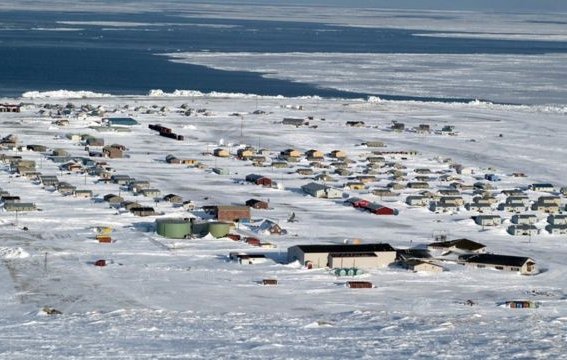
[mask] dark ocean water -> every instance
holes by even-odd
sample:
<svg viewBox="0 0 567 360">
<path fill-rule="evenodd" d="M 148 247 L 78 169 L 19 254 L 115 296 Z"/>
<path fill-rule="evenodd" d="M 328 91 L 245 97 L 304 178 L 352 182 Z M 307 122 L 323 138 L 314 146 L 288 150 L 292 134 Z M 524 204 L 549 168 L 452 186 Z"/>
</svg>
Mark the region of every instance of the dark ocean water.
<svg viewBox="0 0 567 360">
<path fill-rule="evenodd" d="M 520 54 L 567 53 L 567 43 L 561 42 L 436 38 L 411 35 L 415 33 L 428 33 L 420 30 L 351 28 L 307 23 L 233 20 L 187 19 L 171 14 L 108 14 L 5 11 L 0 13 L 0 96 L 15 97 L 26 91 L 35 90 L 42 91 L 63 89 L 72 90 L 86 90 L 116 94 L 145 94 L 153 88 L 168 91 L 182 89 L 292 96 L 317 95 L 325 97 L 362 97 L 376 95 L 386 99 L 406 99 L 439 100 L 430 98 L 419 98 L 396 94 L 365 94 L 318 88 L 305 84 L 273 79 L 266 79 L 255 73 L 214 70 L 201 66 L 174 63 L 159 54 L 181 51 L 243 52 L 332 52 L 462 54 Z M 110 26 L 102 24 L 68 24 L 57 22 L 134 22 L 146 24 L 141 26 Z M 45 31 L 56 28 L 75 28 L 79 31 Z M 450 101 L 466 101 L 470 99 L 442 99 Z"/>
</svg>

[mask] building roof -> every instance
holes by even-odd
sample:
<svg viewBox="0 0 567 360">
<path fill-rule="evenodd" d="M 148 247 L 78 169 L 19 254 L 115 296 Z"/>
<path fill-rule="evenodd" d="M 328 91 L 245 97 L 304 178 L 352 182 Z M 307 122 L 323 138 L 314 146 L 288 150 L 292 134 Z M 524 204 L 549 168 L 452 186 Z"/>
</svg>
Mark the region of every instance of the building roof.
<svg viewBox="0 0 567 360">
<path fill-rule="evenodd" d="M 449 248 L 454 247 L 465 250 L 473 251 L 485 248 L 485 245 L 473 241 L 468 239 L 457 239 L 448 241 L 431 243 L 427 246 L 437 248 Z"/>
<path fill-rule="evenodd" d="M 330 253 L 329 256 L 332 257 L 377 257 L 377 255 L 373 252 L 341 252 L 339 253 Z"/>
<path fill-rule="evenodd" d="M 305 253 L 348 253 L 346 252 L 355 253 L 379 252 L 381 251 L 395 251 L 395 249 L 390 245 L 386 243 L 374 243 L 372 244 L 321 244 L 301 245 L 297 245 L 298 248 Z"/>
<path fill-rule="evenodd" d="M 475 263 L 495 265 L 511 266 L 520 267 L 524 265 L 528 260 L 533 260 L 528 257 L 524 257 L 504 255 L 492 254 L 476 254 L 472 255 L 463 255 L 458 258 L 464 260 L 468 263 Z"/>
<path fill-rule="evenodd" d="M 118 118 L 106 118 L 102 120 L 106 120 L 109 124 L 114 125 L 121 125 L 125 126 L 136 125 L 140 124 L 135 119 L 126 117 L 124 118 L 116 117 Z"/>
</svg>

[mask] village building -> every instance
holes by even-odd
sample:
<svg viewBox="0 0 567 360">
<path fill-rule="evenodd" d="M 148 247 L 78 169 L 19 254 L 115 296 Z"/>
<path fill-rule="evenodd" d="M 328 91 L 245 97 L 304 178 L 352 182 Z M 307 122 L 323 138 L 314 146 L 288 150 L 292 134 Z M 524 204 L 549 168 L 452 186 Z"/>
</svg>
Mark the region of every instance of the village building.
<svg viewBox="0 0 567 360">
<path fill-rule="evenodd" d="M 143 217 L 156 215 L 156 213 L 153 207 L 141 206 L 139 207 L 131 207 L 129 210 L 133 215 Z"/>
<path fill-rule="evenodd" d="M 555 190 L 555 186 L 554 188 L 553 184 L 547 183 L 535 183 L 529 186 L 532 191 L 545 192 L 554 192 Z"/>
<path fill-rule="evenodd" d="M 371 164 L 385 164 L 386 161 L 384 157 L 380 156 L 373 155 L 366 157 L 366 161 Z"/>
<path fill-rule="evenodd" d="M 407 269 L 414 272 L 418 272 L 437 273 L 442 272 L 445 270 L 442 266 L 431 261 L 427 261 L 418 259 L 409 259 L 402 262 L 402 266 Z"/>
<path fill-rule="evenodd" d="M 90 147 L 91 146 L 99 147 L 103 147 L 104 145 L 104 139 L 100 138 L 98 138 L 91 136 L 89 136 L 84 139 L 86 145 Z"/>
<path fill-rule="evenodd" d="M 561 209 L 560 210 L 560 205 L 558 205 L 554 203 L 542 203 L 538 202 L 532 205 L 532 210 L 533 210 L 545 213 L 552 214 L 559 213 Z"/>
<path fill-rule="evenodd" d="M 368 266 L 373 268 L 378 267 L 384 267 L 395 262 L 396 258 L 396 250 L 388 244 L 380 243 L 372 244 L 349 244 L 327 245 L 318 244 L 316 245 L 298 245 L 288 248 L 288 261 L 291 262 L 297 261 L 304 266 L 310 266 L 318 268 L 335 266 L 340 267 L 344 266 L 349 267 L 357 267 Z M 338 254 L 334 256 L 329 256 L 332 254 Z M 376 256 L 369 255 L 371 253 Z"/>
<path fill-rule="evenodd" d="M 563 214 L 557 214 L 553 215 L 549 215 L 547 218 L 547 222 L 551 225 L 567 225 L 567 215 Z"/>
<path fill-rule="evenodd" d="M 301 189 L 306 193 L 312 196 L 319 198 L 327 198 L 329 199 L 342 198 L 343 192 L 340 190 L 324 185 L 317 183 L 313 182 L 302 186 L 301 185 Z"/>
<path fill-rule="evenodd" d="M 215 205 L 213 206 L 204 206 L 203 209 L 217 220 L 220 221 L 234 222 L 238 222 L 244 220 L 250 221 L 251 215 L 250 209 L 248 206 L 228 205 Z"/>
<path fill-rule="evenodd" d="M 391 130 L 399 132 L 403 132 L 405 129 L 405 124 L 403 123 L 398 122 L 394 121 L 392 125 L 390 127 Z"/>
<path fill-rule="evenodd" d="M 128 190 L 137 193 L 144 189 L 149 189 L 150 187 L 150 182 L 146 180 L 134 180 L 128 182 Z"/>
<path fill-rule="evenodd" d="M 5 204 L 4 202 L 4 207 L 5 211 L 14 212 L 33 211 L 37 210 L 36 204 L 32 203 L 12 202 L 6 202 Z"/>
<path fill-rule="evenodd" d="M 229 255 L 229 259 L 243 265 L 252 265 L 264 263 L 270 261 L 265 254 L 254 254 L 238 252 L 230 252 Z"/>
<path fill-rule="evenodd" d="M 460 257 L 460 261 L 466 266 L 477 268 L 487 268 L 505 271 L 516 272 L 525 275 L 532 275 L 538 273 L 538 269 L 534 260 L 528 257 L 524 257 L 492 254 L 475 254 L 473 255 L 464 255 Z"/>
<path fill-rule="evenodd" d="M 437 201 L 431 201 L 429 207 L 432 212 L 438 213 L 457 212 L 459 211 L 459 206 L 455 204 L 446 203 L 442 203 Z"/>
<path fill-rule="evenodd" d="M 26 146 L 26 149 L 35 152 L 45 152 L 47 151 L 47 147 L 43 145 L 33 144 L 31 144 Z"/>
<path fill-rule="evenodd" d="M 332 150 L 329 154 L 330 157 L 337 159 L 345 159 L 347 156 L 345 152 L 341 150 Z"/>
<path fill-rule="evenodd" d="M 66 182 L 59 182 L 57 186 L 57 191 L 63 195 L 67 196 L 68 195 L 73 195 L 76 189 L 76 186 L 74 186 Z"/>
<path fill-rule="evenodd" d="M 313 177 L 313 179 L 317 181 L 328 182 L 334 182 L 337 180 L 334 178 L 326 173 L 322 173 Z"/>
<path fill-rule="evenodd" d="M 169 202 L 173 204 L 181 204 L 183 203 L 183 199 L 181 196 L 174 194 L 168 194 L 163 197 L 163 199 L 164 201 Z"/>
<path fill-rule="evenodd" d="M 313 175 L 314 172 L 312 168 L 298 168 L 295 172 L 300 175 L 308 176 Z"/>
<path fill-rule="evenodd" d="M 537 199 L 537 203 L 539 204 L 546 205 L 555 205 L 560 206 L 561 204 L 561 197 L 557 196 L 541 196 Z"/>
<path fill-rule="evenodd" d="M 514 213 L 522 213 L 528 210 L 530 208 L 522 203 L 516 203 L 512 204 L 504 203 L 505 204 L 500 204 L 498 207 L 499 210 Z"/>
<path fill-rule="evenodd" d="M 346 182 L 343 187 L 346 189 L 355 190 L 359 191 L 365 189 L 365 184 L 361 182 Z"/>
<path fill-rule="evenodd" d="M 361 144 L 364 145 L 368 147 L 384 147 L 386 146 L 384 142 L 382 141 L 368 141 Z"/>
<path fill-rule="evenodd" d="M 393 208 L 388 207 L 380 204 L 374 203 L 370 203 L 364 207 L 364 209 L 374 214 L 379 215 L 398 215 L 398 210 Z"/>
<path fill-rule="evenodd" d="M 286 149 L 280 152 L 280 153 L 279 157 L 284 160 L 294 162 L 296 162 L 301 158 L 302 154 L 299 150 L 293 149 L 289 148 L 291 149 Z"/>
<path fill-rule="evenodd" d="M 458 239 L 454 240 L 430 243 L 426 248 L 431 251 L 442 251 L 444 254 L 449 252 L 461 254 L 480 253 L 484 253 L 486 250 L 486 246 L 480 243 L 467 239 Z"/>
<path fill-rule="evenodd" d="M 464 199 L 460 196 L 442 196 L 439 198 L 439 202 L 442 204 L 447 204 L 459 206 L 463 206 L 464 204 Z"/>
<path fill-rule="evenodd" d="M 532 225 L 538 222 L 538 219 L 536 215 L 530 214 L 516 214 L 511 217 L 511 221 L 513 224 L 526 225 L 524 224 Z"/>
<path fill-rule="evenodd" d="M 274 168 L 288 168 L 289 166 L 287 162 L 283 161 L 272 161 L 271 166 Z"/>
<path fill-rule="evenodd" d="M 477 215 L 479 216 L 474 216 L 473 218 L 476 224 L 482 226 L 498 226 L 502 224 L 502 218 L 498 215 Z"/>
<path fill-rule="evenodd" d="M 245 181 L 258 185 L 260 185 L 266 187 L 271 187 L 273 183 L 273 181 L 269 178 L 262 175 L 254 174 L 250 174 L 245 176 Z"/>
<path fill-rule="evenodd" d="M 493 210 L 491 204 L 484 202 L 478 203 L 474 202 L 472 203 L 466 203 L 465 208 L 469 211 L 473 211 L 481 213 L 489 212 Z"/>
<path fill-rule="evenodd" d="M 507 231 L 510 235 L 517 236 L 534 236 L 539 234 L 539 230 L 535 225 L 523 224 L 519 224 L 517 225 L 510 225 L 507 230 Z"/>
<path fill-rule="evenodd" d="M 414 206 L 425 207 L 429 205 L 430 199 L 427 197 L 419 195 L 409 195 L 411 196 L 407 196 L 405 201 L 407 205 Z"/>
<path fill-rule="evenodd" d="M 120 204 L 120 206 L 129 211 L 133 208 L 139 208 L 143 207 L 142 205 L 136 202 L 130 201 L 122 201 Z"/>
<path fill-rule="evenodd" d="M 381 198 L 395 197 L 399 196 L 399 193 L 394 192 L 387 188 L 377 188 L 372 190 L 372 194 Z"/>
<path fill-rule="evenodd" d="M 246 207 L 247 206 L 256 209 L 268 209 L 269 207 L 269 203 L 256 199 L 250 199 L 245 202 Z"/>
<path fill-rule="evenodd" d="M 139 125 L 139 122 L 132 118 L 126 117 L 118 117 L 114 118 L 103 118 L 102 121 L 104 123 L 108 126 L 128 126 Z"/>
<path fill-rule="evenodd" d="M 20 202 L 20 196 L 16 196 L 10 195 L 6 192 L 2 191 L 0 198 L 0 202 L 7 203 L 11 203 Z"/>
<path fill-rule="evenodd" d="M 414 130 L 418 133 L 423 134 L 427 134 L 431 132 L 431 128 L 429 124 L 419 124 Z"/>
<path fill-rule="evenodd" d="M 89 199 L 93 197 L 93 191 L 91 190 L 75 190 L 73 194 L 74 197 L 80 198 Z"/>
<path fill-rule="evenodd" d="M 42 185 L 48 187 L 53 186 L 57 186 L 59 182 L 57 176 L 45 175 L 41 175 L 40 177 L 40 181 Z"/>
<path fill-rule="evenodd" d="M 255 156 L 255 150 L 254 148 L 246 147 L 245 148 L 241 148 L 237 150 L 237 158 L 243 160 L 247 160 L 254 156 Z"/>
<path fill-rule="evenodd" d="M 345 206 L 346 205 L 349 205 L 355 208 L 366 208 L 370 203 L 370 201 L 357 197 L 351 197 L 344 201 Z"/>
<path fill-rule="evenodd" d="M 439 189 L 437 193 L 441 196 L 461 196 L 461 192 L 457 189 Z"/>
<path fill-rule="evenodd" d="M 228 158 L 230 155 L 229 151 L 227 149 L 221 148 L 217 148 L 213 150 L 213 155 L 217 157 L 226 158 Z"/>
<path fill-rule="evenodd" d="M 363 127 L 365 126 L 365 122 L 363 121 L 346 121 L 345 125 L 351 127 Z"/>
<path fill-rule="evenodd" d="M 103 197 L 103 200 L 107 202 L 111 205 L 120 205 L 124 200 L 122 197 L 114 194 L 108 194 Z"/>
<path fill-rule="evenodd" d="M 567 226 L 566 224 L 558 225 L 554 225 L 550 224 L 545 227 L 546 232 L 547 231 L 553 235 L 567 235 Z"/>
<path fill-rule="evenodd" d="M 142 189 L 138 192 L 145 197 L 150 197 L 155 198 L 160 196 L 161 192 L 159 189 L 151 188 L 145 188 L 147 189 Z"/>
<path fill-rule="evenodd" d="M 111 178 L 110 178 L 113 183 L 121 185 L 126 185 L 136 180 L 132 178 L 128 175 L 126 175 L 114 174 L 116 175 L 112 175 Z"/>
<path fill-rule="evenodd" d="M 408 182 L 406 186 L 409 189 L 429 189 L 429 183 L 425 182 Z"/>
<path fill-rule="evenodd" d="M 122 158 L 124 154 L 124 150 L 118 146 L 110 145 L 111 146 L 107 146 L 103 147 L 102 152 L 104 157 L 111 158 Z"/>
<path fill-rule="evenodd" d="M 305 152 L 305 157 L 310 161 L 319 161 L 323 159 L 324 157 L 324 153 L 318 150 L 314 149 L 311 149 Z"/>
<path fill-rule="evenodd" d="M 282 120 L 282 124 L 285 125 L 289 125 L 298 127 L 302 126 L 306 126 L 310 124 L 304 119 L 300 118 L 285 118 Z"/>
<path fill-rule="evenodd" d="M 16 112 L 19 113 L 21 110 L 21 105 L 15 104 L 9 104 L 3 103 L 5 104 L 0 104 L 0 113 L 12 112 Z"/>
</svg>

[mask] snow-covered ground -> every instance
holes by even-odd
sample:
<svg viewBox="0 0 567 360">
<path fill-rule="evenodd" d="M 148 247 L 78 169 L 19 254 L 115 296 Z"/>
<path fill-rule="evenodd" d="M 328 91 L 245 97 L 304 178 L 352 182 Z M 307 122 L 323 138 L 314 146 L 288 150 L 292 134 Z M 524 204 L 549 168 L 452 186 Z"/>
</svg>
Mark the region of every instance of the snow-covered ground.
<svg viewBox="0 0 567 360">
<path fill-rule="evenodd" d="M 441 214 L 405 205 L 401 196 L 386 203 L 400 210 L 400 215 L 391 217 L 377 216 L 344 206 L 340 200 L 317 199 L 304 195 L 299 188 L 311 180 L 294 172 L 295 168 L 253 167 L 250 162 L 206 154 L 223 143 L 232 154 L 243 144 L 269 149 L 274 154 L 291 147 L 303 151 L 315 148 L 327 153 L 338 148 L 359 164 L 350 166 L 355 173 L 371 150 L 360 143 L 378 139 L 388 146 L 382 150 L 417 150 L 418 156 L 402 162 L 409 168 L 426 167 L 440 171 L 448 169 L 447 158 L 477 170 L 502 175 L 499 190 L 546 181 L 562 187 L 567 170 L 564 143 L 567 126 L 565 108 L 495 105 L 479 102 L 464 104 L 241 96 L 190 92 L 171 94 L 156 91 L 145 97 L 111 97 L 88 93 L 29 93 L 26 98 L 1 102 L 24 101 L 21 114 L 0 114 L 1 137 L 15 133 L 22 144 L 42 144 L 51 149 L 62 148 L 76 156 L 87 156 L 83 145 L 65 138 L 66 133 L 89 134 L 127 146 L 127 159 L 105 159 L 115 172 L 148 181 L 163 194 L 174 193 L 199 205 L 242 203 L 251 198 L 269 200 L 271 210 L 253 210 L 253 219 L 271 218 L 288 231 L 288 235 L 254 235 L 277 246 L 273 249 L 261 249 L 226 239 L 170 240 L 154 234 L 154 222 L 157 217 L 185 217 L 191 214 L 168 203 L 134 195 L 115 184 L 99 184 L 96 177 L 65 173 L 39 152 L 6 150 L 1 153 L 35 160 L 39 171 L 93 192 L 96 200 L 80 199 L 46 190 L 29 180 L 9 173 L 7 164 L 0 169 L 0 188 L 38 206 L 42 211 L 20 213 L 0 212 L 0 294 L 2 302 L 0 357 L 5 358 L 316 358 L 561 358 L 567 350 L 565 284 L 565 236 L 542 234 L 528 238 L 506 235 L 510 215 L 499 212 L 507 219 L 501 227 L 483 230 L 471 220 L 472 212 Z M 366 242 L 386 242 L 399 249 L 428 243 L 441 231 L 452 239 L 464 237 L 486 244 L 490 252 L 533 257 L 543 271 L 535 276 L 471 269 L 449 263 L 445 272 L 436 274 L 415 273 L 396 267 L 369 270 L 359 278 L 374 283 L 375 289 L 345 289 L 345 280 L 324 269 L 306 270 L 296 263 L 271 262 L 248 266 L 226 261 L 229 251 L 267 252 L 270 258 L 282 261 L 289 246 L 308 243 L 336 243 L 356 239 Z M 109 116 L 132 116 L 141 123 L 128 132 L 97 132 L 91 128 L 101 117 L 69 117 L 69 126 L 56 127 L 43 104 L 101 105 Z M 99 199 L 107 193 L 119 193 L 126 199 L 154 207 L 161 216 L 139 217 L 111 208 Z M 394 119 L 410 128 L 425 123 L 438 130 L 446 125 L 455 125 L 456 136 L 389 131 Z M 259 187 L 241 181 L 249 173 L 261 173 L 280 183 L 280 189 Z M 508 309 L 496 305 L 505 300 L 535 300 L 542 305 L 537 309 Z M 160 137 L 146 125 L 159 123 L 186 137 L 183 142 Z M 201 161 L 203 169 L 165 163 L 167 154 Z M 112 226 L 112 244 L 96 243 L 95 227 Z M 284 117 L 311 117 L 310 127 L 291 127 L 280 124 Z M 343 190 L 349 194 L 385 202 L 366 191 Z M 279 286 L 260 286 L 258 280 L 276 278 Z M 64 314 L 48 316 L 40 310 L 47 305 Z M 211 167 L 227 168 L 231 175 L 216 175 Z M 189 117 L 180 112 L 182 103 L 195 110 Z M 364 121 L 365 127 L 346 127 L 346 121 Z M 382 177 L 370 187 L 382 187 L 390 180 Z M 109 265 L 100 269 L 92 263 L 105 258 Z M 512 172 L 526 172 L 527 179 L 509 176 Z M 293 211 L 298 222 L 285 222 Z M 546 217 L 540 213 L 538 227 L 543 226 Z M 463 176 L 467 182 L 477 181 L 473 176 Z M 347 179 L 339 177 L 339 188 Z M 469 299 L 477 305 L 463 305 Z"/>
</svg>

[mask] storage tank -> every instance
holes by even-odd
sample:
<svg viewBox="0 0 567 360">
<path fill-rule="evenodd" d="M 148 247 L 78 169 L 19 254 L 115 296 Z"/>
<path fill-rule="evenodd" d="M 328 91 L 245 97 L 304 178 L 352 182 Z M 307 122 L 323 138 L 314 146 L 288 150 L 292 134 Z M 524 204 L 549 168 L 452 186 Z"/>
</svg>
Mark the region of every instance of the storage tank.
<svg viewBox="0 0 567 360">
<path fill-rule="evenodd" d="M 213 222 L 209 223 L 209 233 L 216 238 L 221 238 L 226 236 L 229 232 L 231 224 L 230 223 L 222 222 Z"/>
<path fill-rule="evenodd" d="M 192 224 L 189 218 L 167 218 L 163 219 L 156 219 L 156 231 L 158 235 L 168 238 L 179 239 L 183 239 L 192 234 Z"/>
</svg>

